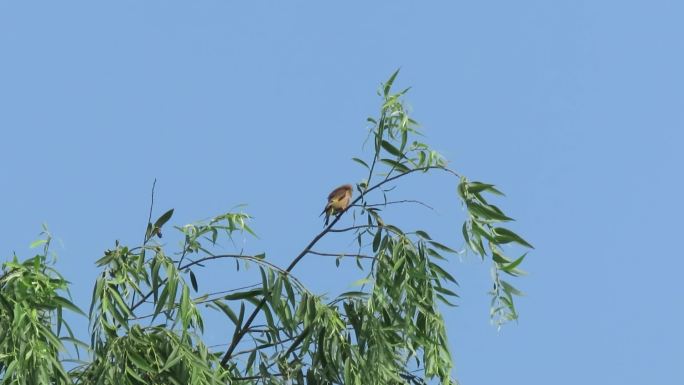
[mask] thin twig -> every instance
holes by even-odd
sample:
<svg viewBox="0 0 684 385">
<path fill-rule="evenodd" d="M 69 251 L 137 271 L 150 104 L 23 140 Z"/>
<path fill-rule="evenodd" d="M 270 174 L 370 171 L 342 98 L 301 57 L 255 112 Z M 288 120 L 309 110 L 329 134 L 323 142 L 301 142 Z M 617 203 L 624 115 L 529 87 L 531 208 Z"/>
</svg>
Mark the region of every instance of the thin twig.
<svg viewBox="0 0 684 385">
<path fill-rule="evenodd" d="M 310 249 L 307 253 L 321 256 L 345 257 L 350 257 L 364 259 L 375 259 L 375 257 L 370 256 L 361 254 L 357 254 L 337 253 L 324 253 L 311 250 Z"/>
<path fill-rule="evenodd" d="M 372 225 L 355 225 L 357 226 L 352 226 L 344 228 L 336 229 L 331 229 L 330 232 L 335 233 L 346 232 L 351 230 L 362 229 L 375 228 L 379 228 L 382 226 Z"/>
<path fill-rule="evenodd" d="M 156 182 L 156 177 L 153 182 L 153 185 L 151 191 L 151 201 L 149 211 L 148 219 L 148 223 L 146 226 L 146 230 L 143 245 L 144 245 L 148 242 L 151 237 L 151 232 L 149 235 L 147 232 L 147 228 L 149 228 L 151 221 L 154 203 L 154 199 Z M 149 236 L 150 238 L 147 237 Z M 143 253 L 144 255 L 144 250 Z"/>
<path fill-rule="evenodd" d="M 383 203 L 377 204 L 369 204 L 364 206 L 362 205 L 358 205 L 355 207 L 362 207 L 360 208 L 369 207 L 378 207 L 385 206 L 393 204 L 410 203 L 415 203 L 423 206 L 431 210 L 435 209 L 431 206 L 421 201 L 415 200 L 399 200 L 397 201 L 391 201 Z"/>
<path fill-rule="evenodd" d="M 150 226 L 151 222 L 152 215 L 154 203 L 154 199 L 156 182 L 156 178 L 155 177 L 151 191 L 151 199 L 148 217 L 148 222 L 146 227 L 142 250 L 141 257 L 144 261 L 145 255 L 145 246 L 149 240 L 148 236 L 151 235 L 147 233 Z M 131 305 L 132 307 L 135 301 L 136 292 L 133 292 L 131 299 Z"/>
</svg>

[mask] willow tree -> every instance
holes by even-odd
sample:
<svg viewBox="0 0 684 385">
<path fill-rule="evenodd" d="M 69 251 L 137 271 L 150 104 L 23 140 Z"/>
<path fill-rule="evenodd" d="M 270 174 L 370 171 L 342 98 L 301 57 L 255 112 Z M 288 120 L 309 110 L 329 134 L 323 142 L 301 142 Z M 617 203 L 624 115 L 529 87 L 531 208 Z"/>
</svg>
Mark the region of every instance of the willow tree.
<svg viewBox="0 0 684 385">
<path fill-rule="evenodd" d="M 512 257 L 510 243 L 528 249 L 532 245 L 503 225 L 512 219 L 487 199 L 502 194 L 493 184 L 471 181 L 451 168 L 441 155 L 420 141 L 416 122 L 410 118 L 403 102 L 407 90 L 392 92 L 396 72 L 378 90 L 382 101 L 378 118 L 370 118 L 368 157 L 352 159 L 368 176 L 356 184 L 353 202 L 309 241 L 287 266 L 276 266 L 265 254 L 219 253 L 235 236 L 254 237 L 248 213 L 231 211 L 200 223 L 174 227 L 182 240 L 177 249 L 170 250 L 159 241 L 174 213 L 170 209 L 153 222 L 150 215 L 143 243 L 134 247 L 116 243 L 96 264 L 103 270 L 95 282 L 88 313 L 90 340 L 82 343 L 64 321 L 63 311 L 80 312 L 68 297 L 68 284 L 54 269 L 49 257 L 49 235 L 41 241 L 43 252 L 25 261 L 13 260 L 4 264 L 0 282 L 0 383 L 11 384 L 391 384 L 453 383 L 451 376 L 452 362 L 442 310 L 454 302 L 456 281 L 443 264 L 455 251 L 444 244 L 464 241 L 470 251 L 492 262 L 491 316 L 496 326 L 517 318 L 513 297 L 520 294 L 504 277 L 522 275 L 519 265 L 526 255 Z M 438 241 L 421 229 L 404 229 L 383 219 L 383 209 L 402 200 L 391 201 L 392 189 L 411 174 L 445 173 L 453 177 L 454 199 L 461 200 L 466 215 L 461 234 L 463 239 Z M 338 261 L 353 259 L 360 268 L 360 288 L 331 298 L 313 293 L 296 276 L 296 269 L 310 254 L 334 256 Z M 203 271 L 221 258 L 235 260 L 236 274 L 245 274 L 243 264 L 258 265 L 258 283 L 245 288 L 224 287 L 221 292 L 202 292 L 198 286 Z M 222 344 L 210 345 L 204 338 L 206 312 L 219 312 L 232 336 Z M 326 252 L 316 247 L 320 240 L 332 233 L 342 233 L 355 242 L 353 253 Z M 356 219 L 351 227 L 339 227 L 340 218 L 352 215 Z"/>
</svg>

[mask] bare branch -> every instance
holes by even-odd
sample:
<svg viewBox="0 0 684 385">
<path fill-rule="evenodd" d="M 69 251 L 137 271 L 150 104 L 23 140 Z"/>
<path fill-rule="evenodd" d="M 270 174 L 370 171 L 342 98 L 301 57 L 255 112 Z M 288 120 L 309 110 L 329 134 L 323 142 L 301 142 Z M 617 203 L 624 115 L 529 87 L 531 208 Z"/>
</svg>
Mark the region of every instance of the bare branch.
<svg viewBox="0 0 684 385">
<path fill-rule="evenodd" d="M 375 259 L 375 257 L 370 256 L 361 254 L 357 254 L 337 253 L 324 253 L 311 250 L 309 250 L 308 253 L 311 254 L 323 256 L 343 257 L 347 257 L 365 259 Z"/>
<path fill-rule="evenodd" d="M 399 200 L 395 201 L 391 201 L 383 203 L 377 204 L 369 204 L 364 206 L 362 205 L 357 205 L 354 207 L 361 207 L 359 208 L 370 207 L 383 207 L 389 205 L 395 204 L 410 203 L 415 203 L 423 206 L 431 210 L 434 210 L 434 208 L 427 204 L 421 201 L 417 200 Z"/>
</svg>

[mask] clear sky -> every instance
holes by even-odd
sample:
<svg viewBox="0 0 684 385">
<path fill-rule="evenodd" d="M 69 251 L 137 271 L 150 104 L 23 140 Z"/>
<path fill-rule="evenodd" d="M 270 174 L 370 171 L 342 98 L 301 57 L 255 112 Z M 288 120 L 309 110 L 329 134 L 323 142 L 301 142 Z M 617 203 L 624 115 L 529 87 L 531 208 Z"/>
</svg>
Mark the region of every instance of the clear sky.
<svg viewBox="0 0 684 385">
<path fill-rule="evenodd" d="M 366 132 L 365 118 L 377 113 L 377 85 L 400 66 L 399 86 L 414 86 L 407 99 L 429 142 L 448 157 L 453 168 L 472 178 L 496 183 L 508 196 L 499 204 L 518 221 L 512 227 L 536 246 L 524 265 L 530 275 L 516 282 L 528 295 L 519 300 L 520 321 L 498 331 L 488 322 L 489 265 L 469 256 L 449 266 L 461 283 L 459 308 L 445 309 L 458 378 L 466 385 L 515 384 L 682 384 L 681 359 L 684 355 L 681 231 L 684 110 L 684 3 L 677 1 L 407 1 L 339 2 L 114 1 L 0 1 L 0 254 L 32 256 L 28 247 L 45 221 L 58 239 L 59 268 L 72 283 L 77 304 L 86 310 L 96 272 L 93 262 L 118 239 L 134 246 L 143 236 L 152 181 L 158 178 L 155 216 L 173 206 L 177 225 L 219 214 L 245 202 L 261 240 L 247 240 L 246 251 L 265 253 L 284 265 L 322 228 L 318 214 L 331 187 L 363 178 L 361 170 L 350 158 L 361 154 Z M 411 217 L 452 246 L 463 246 L 458 230 L 464 214 L 457 203 L 453 178 L 416 178 L 395 196 L 422 199 L 434 206 L 436 211 L 411 211 Z M 310 257 L 294 273 L 314 288 L 345 287 L 359 275 L 338 273 L 331 259 Z M 206 284 L 229 286 L 237 280 L 228 264 L 223 273 L 204 277 Z M 207 338 L 223 343 L 223 332 L 207 331 Z M 390 218 L 408 220 L 395 210 Z"/>
</svg>

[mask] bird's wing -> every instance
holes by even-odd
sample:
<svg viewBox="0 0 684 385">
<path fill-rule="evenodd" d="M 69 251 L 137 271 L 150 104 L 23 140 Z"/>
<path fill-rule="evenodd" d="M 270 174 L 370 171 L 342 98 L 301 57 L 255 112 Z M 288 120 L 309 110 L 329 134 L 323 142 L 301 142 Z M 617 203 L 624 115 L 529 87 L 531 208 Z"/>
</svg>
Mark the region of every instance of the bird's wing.
<svg viewBox="0 0 684 385">
<path fill-rule="evenodd" d="M 342 186 L 337 188 L 330 193 L 328 197 L 328 201 L 337 201 L 342 199 L 346 196 L 345 195 L 349 193 L 349 189 L 345 186 Z"/>
</svg>

